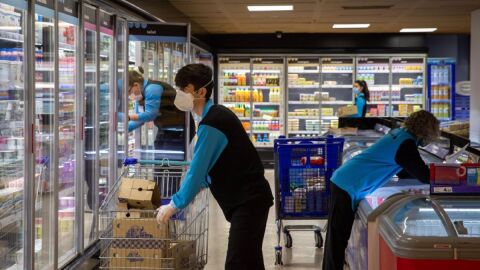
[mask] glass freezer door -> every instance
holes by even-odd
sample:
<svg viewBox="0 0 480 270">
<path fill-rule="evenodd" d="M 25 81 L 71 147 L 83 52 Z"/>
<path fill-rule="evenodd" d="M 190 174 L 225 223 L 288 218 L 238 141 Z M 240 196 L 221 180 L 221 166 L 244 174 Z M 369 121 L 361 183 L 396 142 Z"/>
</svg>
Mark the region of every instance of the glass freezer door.
<svg viewBox="0 0 480 270">
<path fill-rule="evenodd" d="M 471 237 L 480 238 L 480 200 L 477 198 L 466 198 L 456 197 L 458 198 L 442 199 L 436 199 L 436 200 L 447 214 L 449 217 L 455 228 L 456 232 L 459 237 Z"/>
<path fill-rule="evenodd" d="M 320 71 L 319 58 L 287 58 L 288 77 L 287 84 L 288 89 L 287 93 L 287 131 L 288 137 L 303 137 L 318 136 L 320 133 L 320 99 L 321 97 L 319 79 L 320 81 Z"/>
<path fill-rule="evenodd" d="M 389 110 L 390 98 L 390 59 L 387 57 L 359 57 L 357 60 L 357 71 L 356 80 L 363 80 L 367 83 L 370 93 L 370 101 L 367 101 L 367 116 L 380 116 L 378 117 L 392 116 Z"/>
<path fill-rule="evenodd" d="M 396 117 L 406 117 L 414 112 L 424 108 L 425 100 L 425 82 L 425 57 L 396 57 L 392 59 L 391 69 L 392 68 L 391 108 L 392 113 L 391 116 Z"/>
<path fill-rule="evenodd" d="M 24 174 L 24 154 L 25 138 L 24 123 L 25 119 L 24 106 L 25 77 L 23 72 L 24 68 L 24 25 L 26 2 L 18 0 L 16 6 L 5 4 L 0 0 L 0 15 L 3 19 L 0 29 L 0 269 L 22 269 L 23 257 L 18 255 L 23 251 L 23 206 Z"/>
</svg>

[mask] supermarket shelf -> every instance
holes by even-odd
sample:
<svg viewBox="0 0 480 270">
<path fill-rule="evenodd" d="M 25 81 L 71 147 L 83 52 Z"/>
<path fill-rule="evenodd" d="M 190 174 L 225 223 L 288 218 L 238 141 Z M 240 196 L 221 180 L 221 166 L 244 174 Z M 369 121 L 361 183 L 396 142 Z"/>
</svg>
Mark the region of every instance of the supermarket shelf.
<svg viewBox="0 0 480 270">
<path fill-rule="evenodd" d="M 239 117 L 238 116 L 239 120 L 243 120 L 243 121 L 247 120 L 250 121 L 250 117 Z"/>
<path fill-rule="evenodd" d="M 50 83 L 36 82 L 35 84 L 35 88 L 38 89 L 46 88 L 53 89 L 54 87 L 54 83 Z"/>
<path fill-rule="evenodd" d="M 399 89 L 406 88 L 422 88 L 425 86 L 421 85 L 392 85 L 392 88 L 401 88 Z"/>
<path fill-rule="evenodd" d="M 314 120 L 320 120 L 320 116 L 288 116 L 289 119 L 299 119 Z"/>
<path fill-rule="evenodd" d="M 295 71 L 290 71 L 289 69 L 288 73 L 291 74 L 318 74 L 320 73 L 319 70 L 311 70 Z"/>
<path fill-rule="evenodd" d="M 281 70 L 253 70 L 254 75 L 256 73 L 266 73 L 273 74 L 277 74 L 281 73 Z"/>
<path fill-rule="evenodd" d="M 316 88 L 320 88 L 320 86 L 318 85 L 288 85 L 288 88 L 310 88 L 308 89 Z"/>
<path fill-rule="evenodd" d="M 450 103 L 451 100 L 447 99 L 434 99 L 436 100 L 431 100 L 432 103 Z"/>
<path fill-rule="evenodd" d="M 253 117 L 253 120 L 268 121 L 273 120 L 275 121 L 280 119 L 280 117 L 272 117 L 268 116 L 265 116 L 261 117 Z"/>
<path fill-rule="evenodd" d="M 0 103 L 18 103 L 22 104 L 25 102 L 22 100 L 0 100 Z"/>
<path fill-rule="evenodd" d="M 322 101 L 322 105 L 348 105 L 353 104 L 353 101 Z"/>
<path fill-rule="evenodd" d="M 59 48 L 60 50 L 69 51 L 75 51 L 75 45 L 72 45 L 64 43 L 59 43 Z"/>
<path fill-rule="evenodd" d="M 282 105 L 280 103 L 270 102 L 253 102 L 254 107 L 256 105 L 274 105 L 278 106 Z"/>
<path fill-rule="evenodd" d="M 424 103 L 422 102 L 415 102 L 399 101 L 392 101 L 392 104 L 397 105 L 401 104 L 416 105 L 421 105 Z"/>
<path fill-rule="evenodd" d="M 339 118 L 336 116 L 322 116 L 321 119 L 324 120 L 336 120 Z"/>
<path fill-rule="evenodd" d="M 389 101 L 371 101 L 366 103 L 368 104 L 366 105 L 373 105 L 380 104 L 378 105 L 383 104 L 389 104 Z"/>
<path fill-rule="evenodd" d="M 319 101 L 290 101 L 287 103 L 294 105 L 320 105 Z"/>
<path fill-rule="evenodd" d="M 398 74 L 404 74 L 411 73 L 422 74 L 425 72 L 422 70 L 419 71 L 415 70 L 411 70 L 409 71 L 394 71 L 391 73 Z"/>
<path fill-rule="evenodd" d="M 289 130 L 288 133 L 291 134 L 318 134 L 320 133 L 319 129 L 318 131 L 311 131 L 301 130 L 295 131 Z"/>
<path fill-rule="evenodd" d="M 230 88 L 234 88 L 245 89 L 245 88 L 248 89 L 251 87 L 249 86 L 240 86 L 228 85 L 224 85 L 221 87 L 232 89 Z"/>
<path fill-rule="evenodd" d="M 6 41 L 19 43 L 23 43 L 23 40 L 13 39 L 2 37 L 0 37 L 0 40 Z"/>
<path fill-rule="evenodd" d="M 24 63 L 21 61 L 16 61 L 4 60 L 0 60 L 0 63 L 9 64 L 16 64 L 20 65 Z"/>
<path fill-rule="evenodd" d="M 250 69 L 225 69 L 221 71 L 224 73 L 250 73 Z"/>
<path fill-rule="evenodd" d="M 328 89 L 339 88 L 347 88 L 351 90 L 352 89 L 352 85 L 323 85 L 320 87 Z"/>
<path fill-rule="evenodd" d="M 383 74 L 390 73 L 390 71 L 388 70 L 373 71 L 369 71 L 363 70 L 362 71 L 358 70 L 357 73 L 360 74 Z"/>
<path fill-rule="evenodd" d="M 348 71 L 334 70 L 336 71 L 330 70 L 322 70 L 322 73 L 327 74 L 351 74 L 354 72 L 352 71 Z"/>
<path fill-rule="evenodd" d="M 253 86 L 254 89 L 268 89 L 275 88 L 279 88 L 282 86 Z"/>
<path fill-rule="evenodd" d="M 222 104 L 226 105 L 230 105 L 243 104 L 249 104 L 252 102 L 247 101 L 249 102 L 223 102 Z"/>
<path fill-rule="evenodd" d="M 253 133 L 258 134 L 279 134 L 280 132 L 280 130 L 253 130 L 252 134 Z"/>
</svg>

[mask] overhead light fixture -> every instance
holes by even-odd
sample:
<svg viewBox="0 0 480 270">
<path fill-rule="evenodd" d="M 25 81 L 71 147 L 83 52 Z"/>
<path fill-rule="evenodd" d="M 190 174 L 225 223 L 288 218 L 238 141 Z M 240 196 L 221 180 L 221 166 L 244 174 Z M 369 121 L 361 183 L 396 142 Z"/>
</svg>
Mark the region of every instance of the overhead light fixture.
<svg viewBox="0 0 480 270">
<path fill-rule="evenodd" d="M 401 32 L 406 33 L 410 33 L 427 32 L 433 32 L 437 30 L 437 28 L 404 28 L 399 31 Z"/>
<path fill-rule="evenodd" d="M 370 24 L 335 24 L 334 23 L 333 28 L 341 29 L 356 28 L 369 28 L 370 26 Z"/>
<path fill-rule="evenodd" d="M 249 5 L 247 7 L 250 12 L 256 12 L 275 11 L 292 11 L 293 9 L 293 5 Z"/>
</svg>

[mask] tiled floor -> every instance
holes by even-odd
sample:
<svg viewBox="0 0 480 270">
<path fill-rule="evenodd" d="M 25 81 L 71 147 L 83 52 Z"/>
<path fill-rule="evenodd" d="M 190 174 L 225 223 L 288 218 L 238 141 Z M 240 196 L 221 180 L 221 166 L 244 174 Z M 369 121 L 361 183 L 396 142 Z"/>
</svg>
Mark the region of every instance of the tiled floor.
<svg viewBox="0 0 480 270">
<path fill-rule="evenodd" d="M 315 249 L 314 232 L 292 232 L 293 244 L 293 248 L 289 249 L 284 248 L 283 255 L 284 266 L 275 266 L 275 257 L 274 248 L 277 244 L 277 239 L 274 208 L 272 207 L 269 215 L 263 247 L 265 268 L 268 269 L 294 269 L 298 270 L 309 269 L 320 269 L 321 265 L 323 249 Z M 215 200 L 211 197 L 209 213 L 210 219 L 209 224 L 210 228 L 209 235 L 209 255 L 206 270 L 219 270 L 224 269 L 225 258 L 226 254 L 229 224 L 225 219 L 218 205 Z M 323 227 L 325 221 L 312 220 L 307 221 L 292 221 L 286 224 L 315 224 Z M 267 171 L 266 176 L 273 190 L 274 185 L 273 178 L 273 171 Z"/>
</svg>

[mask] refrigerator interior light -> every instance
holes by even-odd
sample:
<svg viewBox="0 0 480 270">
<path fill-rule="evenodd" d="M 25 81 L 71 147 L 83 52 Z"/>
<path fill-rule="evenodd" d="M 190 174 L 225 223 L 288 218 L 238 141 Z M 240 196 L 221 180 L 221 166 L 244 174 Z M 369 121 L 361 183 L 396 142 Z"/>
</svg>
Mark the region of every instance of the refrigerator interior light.
<svg viewBox="0 0 480 270">
<path fill-rule="evenodd" d="M 256 12 L 275 11 L 293 11 L 293 5 L 249 5 L 247 7 L 250 12 Z"/>
<path fill-rule="evenodd" d="M 436 28 L 403 28 L 399 31 L 405 33 L 409 33 L 426 32 L 434 32 L 438 29 Z"/>
<path fill-rule="evenodd" d="M 369 28 L 370 26 L 370 24 L 366 23 L 361 23 L 363 24 L 358 23 L 360 24 L 335 24 L 331 27 L 334 28 L 340 29 L 357 28 Z"/>
<path fill-rule="evenodd" d="M 39 26 L 52 26 L 53 28 L 54 24 L 53 22 L 46 22 L 40 21 L 36 21 L 35 24 Z"/>
<path fill-rule="evenodd" d="M 15 31 L 23 29 L 19 26 L 0 26 L 0 30 L 9 31 Z"/>
</svg>

